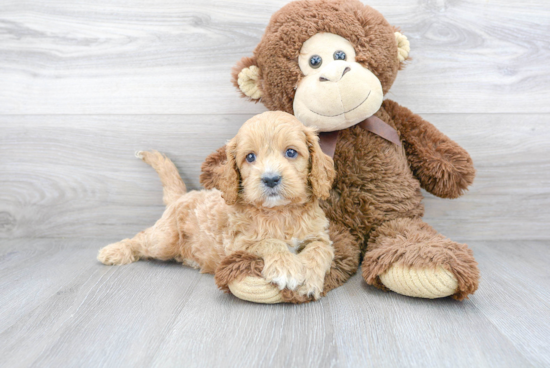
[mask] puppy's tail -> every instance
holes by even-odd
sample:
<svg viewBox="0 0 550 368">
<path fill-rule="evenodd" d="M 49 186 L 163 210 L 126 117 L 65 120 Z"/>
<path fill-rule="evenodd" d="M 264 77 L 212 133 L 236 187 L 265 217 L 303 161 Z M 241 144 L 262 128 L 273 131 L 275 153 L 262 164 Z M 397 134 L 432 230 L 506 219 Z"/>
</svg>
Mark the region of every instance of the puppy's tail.
<svg viewBox="0 0 550 368">
<path fill-rule="evenodd" d="M 166 206 L 173 203 L 183 195 L 186 193 L 186 187 L 177 170 L 177 169 L 171 160 L 157 151 L 153 151 L 149 152 L 145 151 L 139 151 L 135 153 L 136 157 L 141 159 L 155 169 L 155 170 L 159 176 L 163 186 L 163 200 Z"/>
</svg>

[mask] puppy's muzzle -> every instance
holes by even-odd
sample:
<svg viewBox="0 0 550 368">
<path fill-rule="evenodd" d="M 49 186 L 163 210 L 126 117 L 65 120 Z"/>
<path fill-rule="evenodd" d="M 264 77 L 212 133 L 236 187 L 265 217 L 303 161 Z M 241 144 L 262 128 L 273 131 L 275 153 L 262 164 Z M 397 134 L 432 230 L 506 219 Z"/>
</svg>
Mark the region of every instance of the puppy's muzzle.
<svg viewBox="0 0 550 368">
<path fill-rule="evenodd" d="M 261 179 L 264 185 L 268 187 L 269 188 L 274 188 L 280 184 L 281 182 L 282 176 L 280 175 L 264 175 Z"/>
</svg>

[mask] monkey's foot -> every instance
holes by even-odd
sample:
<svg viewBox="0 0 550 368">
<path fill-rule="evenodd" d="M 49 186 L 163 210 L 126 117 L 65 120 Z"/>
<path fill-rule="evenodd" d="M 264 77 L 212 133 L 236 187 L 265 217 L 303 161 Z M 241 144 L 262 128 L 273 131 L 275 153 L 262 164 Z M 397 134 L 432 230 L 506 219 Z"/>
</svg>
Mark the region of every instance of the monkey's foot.
<svg viewBox="0 0 550 368">
<path fill-rule="evenodd" d="M 262 273 L 264 262 L 261 258 L 245 252 L 235 252 L 222 260 L 215 273 L 215 281 L 219 288 L 224 292 L 231 293 L 240 299 L 257 303 L 271 304 L 284 302 L 281 290 L 275 285 L 268 282 L 263 278 Z"/>
<path fill-rule="evenodd" d="M 449 271 L 440 266 L 436 268 L 412 268 L 401 264 L 397 264 L 389 268 L 386 272 L 379 276 L 381 282 L 389 289 L 400 294 L 408 296 L 432 299 L 446 297 L 455 294 L 458 288 L 458 281 L 454 275 Z"/>
<path fill-rule="evenodd" d="M 458 300 L 463 300 L 476 291 L 479 283 L 479 271 L 472 252 L 466 244 L 459 244 L 437 233 L 432 227 L 418 219 L 408 219 L 404 218 L 390 221 L 383 224 L 371 234 L 362 266 L 363 277 L 367 283 L 382 289 L 389 289 L 404 295 L 431 299 L 451 296 Z"/>
<path fill-rule="evenodd" d="M 280 303 L 284 302 L 281 291 L 277 286 L 271 283 L 267 282 L 264 278 L 260 277 L 247 276 L 240 280 L 229 283 L 228 287 L 232 294 L 240 299 L 256 303 L 269 304 Z"/>
</svg>

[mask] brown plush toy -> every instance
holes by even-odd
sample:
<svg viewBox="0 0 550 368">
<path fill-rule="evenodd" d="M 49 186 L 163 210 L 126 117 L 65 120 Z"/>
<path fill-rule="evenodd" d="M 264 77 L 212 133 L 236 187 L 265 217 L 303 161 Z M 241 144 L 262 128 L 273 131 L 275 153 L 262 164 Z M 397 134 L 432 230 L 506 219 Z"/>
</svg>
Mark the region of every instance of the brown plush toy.
<svg viewBox="0 0 550 368">
<path fill-rule="evenodd" d="M 330 234 L 334 243 L 335 257 L 330 272 L 326 275 L 324 293 L 342 284 L 355 272 L 362 256 L 362 275 L 368 284 L 412 297 L 435 298 L 450 296 L 461 301 L 478 288 L 479 271 L 470 249 L 443 236 L 422 220 L 423 212 L 421 188 L 441 198 L 458 198 L 474 180 L 475 172 L 471 158 L 466 151 L 428 122 L 395 102 L 383 98 L 390 88 L 410 51 L 408 39 L 389 24 L 380 13 L 356 0 L 308 0 L 289 3 L 273 15 L 262 39 L 251 57 L 244 57 L 233 70 L 233 82 L 244 96 L 254 101 L 261 101 L 269 110 L 281 110 L 296 115 L 304 125 L 318 128 L 324 152 L 333 154 L 337 175 L 330 196 L 322 205 L 331 223 Z M 217 273 L 218 285 L 243 299 L 261 302 L 264 296 L 280 292 L 280 301 L 305 302 L 309 300 L 288 289 L 280 291 L 261 278 L 262 260 L 247 254 L 240 254 L 224 262 Z M 205 160 L 201 181 L 206 188 L 215 187 L 218 173 L 226 157 L 223 147 Z"/>
</svg>

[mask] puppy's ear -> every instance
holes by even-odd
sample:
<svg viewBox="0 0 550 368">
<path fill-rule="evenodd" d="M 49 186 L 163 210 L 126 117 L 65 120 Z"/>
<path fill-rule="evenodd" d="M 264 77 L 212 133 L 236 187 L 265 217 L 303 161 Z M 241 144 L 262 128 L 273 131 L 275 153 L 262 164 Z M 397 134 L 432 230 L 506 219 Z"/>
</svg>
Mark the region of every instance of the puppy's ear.
<svg viewBox="0 0 550 368">
<path fill-rule="evenodd" d="M 312 189 L 313 195 L 320 199 L 327 199 L 329 196 L 329 192 L 332 187 L 332 183 L 335 177 L 335 173 L 333 161 L 330 157 L 322 152 L 319 143 L 319 138 L 311 128 L 304 127 L 304 132 L 305 132 L 310 154 L 311 167 L 309 175 L 309 179 Z"/>
<path fill-rule="evenodd" d="M 217 187 L 222 193 L 225 202 L 229 205 L 234 205 L 237 201 L 240 183 L 240 173 L 237 166 L 235 157 L 237 144 L 235 137 L 226 146 L 226 161 L 221 168 Z"/>
<path fill-rule="evenodd" d="M 222 174 L 224 170 L 226 161 L 227 159 L 226 148 L 227 147 L 223 146 L 216 151 L 210 154 L 205 160 L 201 166 L 200 182 L 202 186 L 206 189 L 218 189 L 219 185 L 219 181 Z"/>
<path fill-rule="evenodd" d="M 260 77 L 261 73 L 259 68 L 256 64 L 256 61 L 254 57 L 244 57 L 232 68 L 232 81 L 236 88 L 242 93 L 243 97 L 247 97 L 257 102 L 262 96 L 263 93 L 261 89 Z"/>
</svg>

